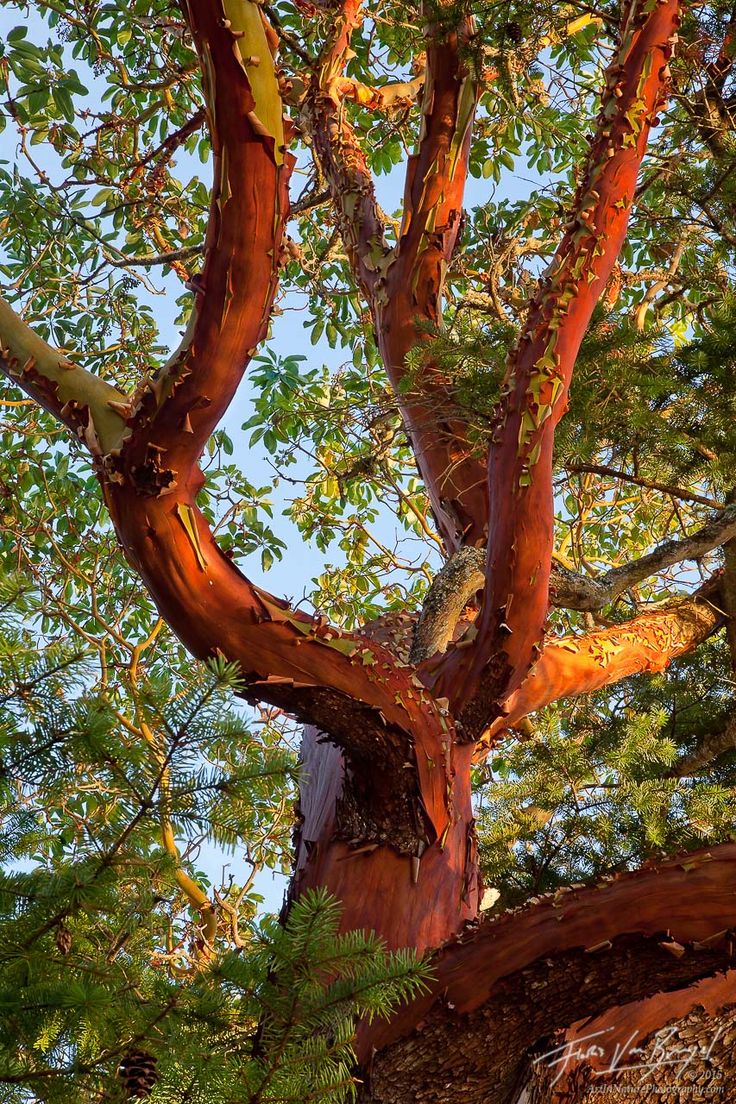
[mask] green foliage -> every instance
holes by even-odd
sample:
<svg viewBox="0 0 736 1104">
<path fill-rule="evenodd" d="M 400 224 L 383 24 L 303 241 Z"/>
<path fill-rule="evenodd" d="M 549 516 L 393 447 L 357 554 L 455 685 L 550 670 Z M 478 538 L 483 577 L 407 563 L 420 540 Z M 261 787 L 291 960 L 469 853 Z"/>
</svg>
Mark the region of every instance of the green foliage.
<svg viewBox="0 0 736 1104">
<path fill-rule="evenodd" d="M 238 670 L 219 660 L 184 674 L 160 661 L 100 684 L 84 640 L 64 641 L 39 635 L 40 600 L 25 575 L 0 576 L 0 1082 L 4 1102 L 123 1100 L 115 1070 L 126 1053 L 142 1048 L 156 1057 L 159 1080 L 151 1101 L 247 1102 L 344 1100 L 352 1091 L 354 1017 L 382 1015 L 421 989 L 427 971 L 409 952 L 389 955 L 376 937 L 358 932 L 338 934 L 340 908 L 324 893 L 309 894 L 292 907 L 285 928 L 268 916 L 256 919 L 262 899 L 249 877 L 218 886 L 196 860 L 202 846 L 246 855 L 251 872 L 286 863 L 295 758 L 274 724 L 249 724 L 231 702 L 240 685 Z M 218 923 L 211 951 L 202 957 L 203 918 L 179 874 L 192 878 L 217 907 Z M 167 826 L 176 838 L 177 850 L 167 845 Z"/>
<path fill-rule="evenodd" d="M 706 736 L 721 732 L 731 712 L 733 676 L 725 643 L 715 640 L 672 663 L 666 674 L 634 677 L 589 697 L 558 703 L 536 716 L 531 740 L 504 740 L 477 775 L 482 863 L 488 883 L 500 891 L 499 908 L 563 886 L 594 881 L 602 875 L 639 866 L 644 860 L 732 839 L 736 807 L 736 752 L 732 749 L 702 765 L 692 776 L 678 777 L 677 764 Z"/>
<path fill-rule="evenodd" d="M 194 669 L 116 548 L 94 471 L 79 446 L 8 382 L 0 406 L 0 778 L 0 1091 L 7 1103 L 114 1100 L 115 1068 L 129 1048 L 148 1049 L 160 1059 L 154 1101 L 228 1102 L 337 1100 L 349 1093 L 353 1016 L 381 1014 L 416 992 L 425 973 L 405 955 L 388 956 L 370 935 L 338 935 L 335 903 L 315 895 L 293 907 L 286 927 L 255 919 L 261 905 L 249 871 L 285 867 L 294 783 L 293 728 L 273 713 L 251 717 L 232 705 L 239 674 L 221 665 Z M 23 0 L 5 7 L 0 57 L 0 121 L 9 158 L 0 164 L 1 271 L 5 293 L 37 331 L 79 362 L 128 389 L 168 353 L 159 330 L 187 324 L 193 298 L 183 285 L 200 267 L 208 209 L 211 150 L 204 123 L 199 69 L 179 8 L 168 3 Z M 556 555 L 571 568 L 594 574 L 642 556 L 661 540 L 693 532 L 711 511 L 692 496 L 723 501 L 734 489 L 735 248 L 734 79 L 704 79 L 731 11 L 718 0 L 685 11 L 670 104 L 663 110 L 641 178 L 624 251 L 583 345 L 556 445 Z M 306 596 L 335 622 L 356 626 L 387 609 L 417 609 L 440 556 L 428 504 L 311 151 L 295 128 L 295 210 L 277 314 L 299 309 L 304 347 L 256 356 L 241 412 L 249 457 L 231 429 L 217 431 L 209 445 L 201 504 L 227 553 L 268 570 L 292 547 L 310 543 L 325 560 Z M 480 843 L 486 880 L 501 891 L 501 905 L 637 864 L 652 855 L 726 839 L 733 829 L 736 761 L 732 750 L 681 778 L 676 764 L 733 713 L 734 674 L 723 643 L 712 641 L 659 676 L 629 679 L 588 699 L 556 703 L 534 719 L 534 739 L 502 744 L 476 776 Z M 478 29 L 463 58 L 483 82 L 461 241 L 447 271 L 446 309 L 410 359 L 409 386 L 427 353 L 451 385 L 480 451 L 487 445 L 505 359 L 563 229 L 595 117 L 616 7 L 486 1 L 472 5 Z M 372 86 L 412 77 L 426 44 L 418 8 L 370 0 L 347 75 Z M 379 115 L 348 102 L 342 107 L 379 182 L 391 242 L 399 234 L 397 180 L 420 133 L 420 104 Z M 274 0 L 284 74 L 298 83 L 334 28 L 332 8 Z M 651 603 L 694 587 L 716 556 L 649 578 L 600 613 L 602 624 L 621 622 Z M 182 887 L 184 874 L 221 901 L 213 955 L 202 962 L 202 917 Z M 246 857 L 246 869 L 222 887 L 198 855 L 199 846 Z M 557 609 L 550 628 L 568 632 L 591 628 L 591 618 Z M 457 18 L 457 4 L 424 6 L 440 21 Z M 164 841 L 170 825 L 179 855 Z"/>
</svg>

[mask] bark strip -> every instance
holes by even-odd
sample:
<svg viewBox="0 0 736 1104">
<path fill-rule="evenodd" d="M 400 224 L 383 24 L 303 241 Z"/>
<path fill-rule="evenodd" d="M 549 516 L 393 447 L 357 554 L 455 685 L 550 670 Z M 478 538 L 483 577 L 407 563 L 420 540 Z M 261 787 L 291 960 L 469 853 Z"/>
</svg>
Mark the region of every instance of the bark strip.
<svg viewBox="0 0 736 1104">
<path fill-rule="evenodd" d="M 360 1056 L 365 1062 L 374 1047 L 378 1052 L 370 1062 L 370 1100 L 377 1104 L 393 1104 L 410 1099 L 427 1104 L 446 1100 L 445 1085 L 451 1080 L 454 1094 L 471 1104 L 510 1104 L 530 1050 L 558 1029 L 613 1006 L 662 992 L 679 990 L 730 966 L 736 953 L 730 930 L 736 919 L 736 843 L 666 859 L 592 886 L 560 890 L 470 929 L 437 953 L 434 964 L 436 979 L 429 994 L 399 1011 L 391 1021 L 364 1027 L 360 1041 Z"/>
</svg>

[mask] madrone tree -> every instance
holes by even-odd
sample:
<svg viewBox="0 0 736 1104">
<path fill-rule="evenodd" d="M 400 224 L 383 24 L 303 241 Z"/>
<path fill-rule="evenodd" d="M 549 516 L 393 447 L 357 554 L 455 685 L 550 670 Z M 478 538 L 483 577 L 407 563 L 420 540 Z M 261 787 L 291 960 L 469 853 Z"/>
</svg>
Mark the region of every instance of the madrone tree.
<svg viewBox="0 0 736 1104">
<path fill-rule="evenodd" d="M 304 724 L 294 866 L 287 914 L 308 890 L 325 889 L 340 902 L 342 931 L 373 930 L 391 947 L 429 955 L 432 980 L 389 1018 L 360 1025 L 356 1045 L 361 1098 L 377 1102 L 587 1100 L 607 1060 L 534 1061 L 577 1033 L 643 1041 L 674 1018 L 673 1039 L 706 1042 L 684 1073 L 652 1060 L 647 1076 L 678 1100 L 715 1073 L 729 1086 L 736 876 L 733 810 L 734 505 L 734 140 L 734 12 L 727 3 L 633 0 L 594 5 L 504 3 L 202 0 L 154 4 L 38 2 L 30 32 L 13 23 L 2 56 L 4 112 L 17 132 L 17 167 L 2 171 L 5 301 L 0 306 L 5 442 L 67 430 L 72 467 L 90 457 L 97 478 L 77 485 L 93 525 L 113 538 L 166 624 L 194 657 L 237 665 L 240 696 Z M 251 582 L 243 552 L 284 555 L 298 573 L 299 550 L 281 546 L 264 515 L 266 492 L 230 465 L 223 485 L 199 466 L 205 449 L 232 449 L 220 426 L 246 371 L 256 385 L 255 412 L 245 425 L 295 491 L 286 510 L 323 551 L 339 544 L 346 561 L 318 579 L 311 613 Z M 268 353 L 270 318 L 298 301 L 314 338 L 346 349 L 351 361 L 334 375 Z M 29 480 L 2 484 L 9 517 L 8 562 L 30 572 L 38 545 L 55 540 L 73 566 L 75 552 L 49 521 L 26 528 L 10 506 Z M 159 271 L 179 280 L 184 338 L 167 360 L 158 348 L 149 297 Z M 427 541 L 436 555 L 388 543 L 374 522 L 392 504 L 407 534 Z M 200 916 L 199 955 L 211 958 L 218 930 L 218 901 L 192 891 Z M 376 181 L 403 163 L 405 176 L 399 216 L 383 213 Z M 172 169 L 196 149 L 213 164 L 211 188 Z M 501 192 L 514 165 L 535 176 L 522 198 Z M 608 1072 L 612 1098 L 630 1099 L 636 1072 Z"/>
</svg>

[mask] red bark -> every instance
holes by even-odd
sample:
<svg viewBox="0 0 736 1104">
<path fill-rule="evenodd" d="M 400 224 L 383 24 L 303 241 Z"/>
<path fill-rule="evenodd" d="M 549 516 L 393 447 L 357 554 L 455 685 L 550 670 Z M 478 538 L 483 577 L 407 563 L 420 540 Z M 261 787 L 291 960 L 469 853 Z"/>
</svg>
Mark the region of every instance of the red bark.
<svg viewBox="0 0 736 1104">
<path fill-rule="evenodd" d="M 474 927 L 438 952 L 434 959 L 435 980 L 428 995 L 399 1010 L 392 1020 L 362 1027 L 359 1050 L 364 1062 L 375 1047 L 370 1099 L 377 1104 L 392 1104 L 410 1097 L 419 1102 L 442 1101 L 441 1080 L 453 1076 L 453 1045 L 463 1053 L 453 1091 L 471 1104 L 509 1104 L 522 1067 L 523 1055 L 558 1029 L 614 1005 L 641 999 L 660 990 L 677 991 L 730 965 L 735 952 L 730 930 L 736 916 L 736 843 L 646 864 L 644 868 L 592 886 L 560 890 Z"/>
<path fill-rule="evenodd" d="M 387 649 L 295 611 L 250 583 L 219 549 L 195 499 L 202 479 L 195 463 L 216 415 L 227 405 L 268 316 L 276 286 L 276 260 L 287 208 L 281 192 L 285 167 L 277 165 L 273 145 L 255 126 L 244 140 L 241 123 L 253 106 L 246 75 L 233 57 L 232 35 L 208 4 L 192 0 L 192 23 L 200 53 L 215 74 L 208 89 L 217 154 L 205 266 L 193 331 L 162 382 L 143 397 L 106 489 L 108 504 L 126 554 L 143 579 L 163 616 L 194 655 L 204 657 L 219 652 L 241 666 L 249 697 L 279 705 L 306 722 L 318 725 L 345 754 L 350 783 L 327 808 L 328 815 L 305 822 L 298 888 L 324 884 L 345 902 L 344 927 L 371 926 L 395 945 L 411 942 L 428 948 L 455 931 L 477 906 L 467 753 L 462 753 L 461 781 L 453 788 L 453 721 Z M 343 759 L 329 747 L 309 743 L 302 800 L 306 811 L 338 790 Z M 334 51 L 339 59 L 358 8 L 337 29 Z M 426 910 L 428 884 L 445 897 L 433 916 Z M 192 433 L 182 439 L 181 420 L 189 416 Z M 355 841 L 373 850 L 356 852 Z M 358 869 L 362 892 L 354 892 Z M 218 87 L 228 90 L 220 102 Z"/>
<path fill-rule="evenodd" d="M 475 739 L 500 710 L 500 702 L 517 688 L 540 651 L 547 612 L 553 533 L 552 457 L 555 427 L 565 410 L 574 363 L 597 300 L 604 289 L 622 245 L 651 123 L 666 88 L 667 64 L 679 19 L 678 0 L 667 0 L 641 10 L 635 2 L 624 9 L 621 47 L 607 75 L 599 122 L 565 236 L 542 282 L 515 352 L 511 354 L 489 456 L 490 513 L 486 587 L 475 637 L 468 647 L 456 646 L 427 668 L 427 681 L 436 692 L 448 697 L 468 737 Z"/>
<path fill-rule="evenodd" d="M 552 522 L 551 450 L 580 341 L 619 251 L 652 117 L 666 81 L 665 65 L 678 19 L 677 0 L 630 7 L 570 227 L 544 280 L 509 368 L 490 461 L 490 539 L 485 598 L 477 623 L 446 655 L 420 668 L 431 691 L 389 645 L 365 635 L 348 634 L 288 607 L 250 582 L 220 550 L 195 500 L 203 479 L 196 462 L 209 434 L 230 401 L 268 319 L 275 291 L 290 164 L 272 117 L 265 123 L 225 8 L 205 0 L 189 0 L 189 17 L 202 64 L 215 157 L 215 179 L 204 263 L 191 329 L 165 371 L 129 401 L 79 369 L 60 368 L 47 346 L 23 363 L 18 382 L 81 434 L 99 460 L 105 494 L 122 546 L 168 622 L 195 657 L 222 655 L 241 666 L 245 697 L 274 703 L 315 727 L 306 733 L 294 893 L 323 884 L 343 902 L 343 928 L 373 928 L 393 947 L 438 948 L 478 913 L 478 884 L 470 791 L 472 745 L 458 743 L 452 709 L 473 739 L 491 722 L 487 743 L 521 716 L 561 696 L 587 692 L 636 672 L 660 669 L 668 659 L 692 648 L 722 624 L 723 616 L 702 594 L 599 633 L 551 643 L 528 674 L 541 642 L 548 601 Z M 522 1055 L 544 1034 L 579 1017 L 589 997 L 591 1013 L 705 976 L 729 962 L 736 884 L 736 843 L 662 862 L 594 888 L 565 891 L 464 931 L 435 954 L 436 979 L 429 994 L 361 1035 L 361 1058 L 367 1062 L 371 1047 L 420 1049 L 426 1022 L 438 1039 L 445 1028 L 487 1032 L 491 1008 L 500 1039 L 518 1047 L 509 1057 L 494 1038 L 499 1100 L 506 1100 Z M 370 300 L 386 362 L 447 549 L 486 541 L 489 503 L 483 466 L 477 461 L 451 386 L 428 357 L 405 393 L 406 355 L 422 339 L 422 323 L 439 322 L 444 273 L 456 245 L 477 87 L 459 48 L 471 25 L 429 42 L 423 133 L 409 166 L 402 229 L 396 250 L 388 249 L 366 164 L 353 133 L 339 115 L 340 79 L 360 4 L 346 0 L 304 110 L 339 210 L 340 226 L 357 280 Z M 102 436 L 119 438 L 117 447 L 106 447 L 89 419 L 94 407 L 111 408 Z M 412 1087 L 385 1079 L 375 1100 L 405 1100 Z M 19 360 L 0 350 L 0 367 L 18 376 Z M 82 401 L 62 401 L 79 376 Z M 435 1099 L 428 1080 L 415 1099 Z"/>
<path fill-rule="evenodd" d="M 296 896 L 311 886 L 327 886 L 343 903 L 342 928 L 375 929 L 391 948 L 410 946 L 424 952 L 441 944 L 477 914 L 479 892 L 474 825 L 470 797 L 470 749 L 455 745 L 446 746 L 444 776 L 447 780 L 449 819 L 441 838 L 427 847 L 420 845 L 413 855 L 399 855 L 395 849 L 367 843 L 364 830 L 354 841 L 344 838 L 342 804 L 351 797 L 357 781 L 351 771 L 346 781 L 344 758 L 337 749 L 321 743 L 318 733 L 308 728 L 302 742 L 303 779 L 300 800 L 301 823 L 297 833 L 296 866 L 290 895 Z"/>
<path fill-rule="evenodd" d="M 385 283 L 374 296 L 373 307 L 379 348 L 391 383 L 400 395 L 409 352 L 427 340 L 426 325 L 440 326 L 445 274 L 458 243 L 473 124 L 479 85 L 461 51 L 472 40 L 473 22 L 467 18 L 458 30 L 441 39 L 434 29 L 428 49 L 421 139 L 416 153 L 408 161 L 402 223 L 395 255 L 385 270 Z M 453 384 L 429 356 L 420 368 L 403 398 L 403 414 L 417 462 L 431 499 L 433 511 L 449 554 L 464 544 L 484 546 L 488 538 L 488 507 L 485 459 L 470 439 L 466 419 L 453 397 Z"/>
<path fill-rule="evenodd" d="M 565 1031 L 564 1041 L 569 1044 L 571 1053 L 588 1051 L 587 1041 L 599 1041 L 605 1044 L 605 1052 L 609 1056 L 620 1050 L 636 1047 L 671 1021 L 683 1018 L 697 1006 L 712 1016 L 716 1015 L 720 1010 L 736 1001 L 736 971 L 730 969 L 725 974 L 703 980 L 675 992 L 658 993 L 644 1000 L 612 1007 L 600 1016 L 575 1022 Z M 557 1087 L 561 1092 L 565 1090 L 569 1077 L 579 1065 L 584 1064 L 594 1069 L 606 1069 L 606 1055 L 588 1054 L 584 1061 L 570 1059 Z"/>
<path fill-rule="evenodd" d="M 692 598 L 669 603 L 622 624 L 581 636 L 550 640 L 539 659 L 520 686 L 503 702 L 502 713 L 487 729 L 481 740 L 483 747 L 491 747 L 508 728 L 514 726 L 522 717 L 562 697 L 586 694 L 634 674 L 664 670 L 672 659 L 690 651 L 724 624 L 727 618 L 720 608 L 714 582 L 710 583 Z"/>
</svg>

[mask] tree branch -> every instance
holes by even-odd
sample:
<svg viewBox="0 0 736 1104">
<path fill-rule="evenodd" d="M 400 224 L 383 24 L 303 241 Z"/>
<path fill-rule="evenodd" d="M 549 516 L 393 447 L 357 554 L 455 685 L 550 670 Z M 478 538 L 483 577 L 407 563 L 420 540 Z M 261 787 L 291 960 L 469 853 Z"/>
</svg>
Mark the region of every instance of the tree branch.
<svg viewBox="0 0 736 1104">
<path fill-rule="evenodd" d="M 0 299 L 0 371 L 83 440 L 97 457 L 120 444 L 124 429 L 123 418 L 116 408 L 125 403 L 125 396 L 104 380 L 75 364 L 31 330 L 4 300 Z"/>
<path fill-rule="evenodd" d="M 698 560 L 707 553 L 731 540 L 736 534 L 736 505 L 731 505 L 712 517 L 701 529 L 688 537 L 663 541 L 650 553 L 628 563 L 611 569 L 599 576 L 590 578 L 570 571 L 557 564 L 550 576 L 550 598 L 553 605 L 570 609 L 593 612 L 599 610 L 636 584 L 683 560 Z"/>
<path fill-rule="evenodd" d="M 548 640 L 540 657 L 520 686 L 504 700 L 502 714 L 493 721 L 481 738 L 484 747 L 492 747 L 504 731 L 529 713 L 563 697 L 585 694 L 635 674 L 665 669 L 671 660 L 690 651 L 724 625 L 726 615 L 709 599 L 718 600 L 717 580 L 711 580 L 693 596 L 671 602 L 646 612 L 625 623 L 582 636 Z"/>
<path fill-rule="evenodd" d="M 128 436 L 121 456 L 108 457 L 108 469 L 112 478 L 146 482 L 161 472 L 159 490 L 169 490 L 175 481 L 188 480 L 210 434 L 229 405 L 252 353 L 265 335 L 277 284 L 280 247 L 288 210 L 287 185 L 294 159 L 286 153 L 282 103 L 271 48 L 270 32 L 256 3 L 225 0 L 221 8 L 198 0 L 190 0 L 189 19 L 202 68 L 209 127 L 214 157 L 214 174 L 204 260 L 189 326 L 181 345 L 158 376 L 146 382 L 131 402 Z M 149 494 L 151 485 L 140 488 Z"/>
<path fill-rule="evenodd" d="M 698 503 L 716 509 L 723 509 L 724 505 L 717 500 L 698 494 L 687 489 L 659 482 L 635 475 L 604 465 L 574 464 L 566 464 L 567 471 L 571 473 L 590 473 L 621 480 L 648 489 L 656 490 L 670 496 Z"/>
<path fill-rule="evenodd" d="M 433 514 L 448 554 L 465 544 L 475 546 L 486 544 L 488 508 L 485 461 L 470 439 L 467 418 L 455 399 L 453 383 L 428 354 L 406 387 L 406 359 L 411 350 L 428 342 L 432 328 L 441 325 L 445 275 L 460 240 L 463 221 L 462 209 L 472 131 L 481 84 L 470 52 L 475 29 L 473 19 L 466 17 L 452 30 L 429 25 L 426 76 L 422 109 L 422 126 L 416 153 L 408 159 L 403 214 L 398 244 L 373 307 L 381 353 L 390 379 L 399 396 L 403 417 L 432 506 Z"/>
<path fill-rule="evenodd" d="M 361 19 L 359 0 L 345 0 L 334 33 L 304 101 L 303 117 L 337 212 L 338 225 L 356 280 L 371 307 L 380 349 L 432 506 L 434 517 L 449 553 L 464 543 L 485 543 L 487 504 L 485 464 L 473 454 L 465 418 L 452 397 L 450 384 L 435 365 L 426 363 L 409 389 L 404 388 L 407 355 L 414 346 L 428 340 L 430 326 L 439 324 L 444 274 L 458 242 L 471 133 L 479 87 L 471 66 L 462 55 L 473 32 L 470 19 L 448 33 L 431 26 L 422 109 L 422 129 L 417 152 L 408 162 L 402 226 L 396 250 L 389 249 L 366 159 L 340 105 L 344 96 L 376 106 L 386 90 L 365 90 L 342 76 L 352 31 Z M 398 90 L 402 96 L 419 85 L 419 78 Z"/>
<path fill-rule="evenodd" d="M 714 1076 L 718 1096 L 733 1090 L 734 1067 L 731 1059 L 735 971 L 729 970 L 724 974 L 702 980 L 684 989 L 659 994 L 612 1009 L 600 1016 L 573 1024 L 553 1042 L 560 1047 L 557 1066 L 545 1067 L 545 1063 L 536 1061 L 527 1104 L 589 1104 L 603 1089 L 610 1104 L 622 1104 L 641 1091 L 655 1098 L 661 1094 L 674 1104 L 687 1104 L 704 1084 L 714 1087 Z M 615 1069 L 613 1082 L 602 1079 L 613 1064 Z M 654 1059 L 646 1070 L 641 1067 L 647 1060 L 647 1051 Z M 665 1029 L 657 1047 L 655 1036 Z M 587 1090 L 592 1085 L 597 1087 L 590 1094 Z M 600 1044 L 600 1054 L 595 1052 L 596 1044 Z"/>
<path fill-rule="evenodd" d="M 619 47 L 613 65 L 608 69 L 600 116 L 567 231 L 540 286 L 516 350 L 511 354 L 497 413 L 489 463 L 490 523 L 486 586 L 475 640 L 469 648 L 453 647 L 426 674 L 427 681 L 451 701 L 468 734 L 476 738 L 499 708 L 499 702 L 521 683 L 541 644 L 547 611 L 553 535 L 552 457 L 555 427 L 564 412 L 575 359 L 598 298 L 603 291 L 624 240 L 638 173 L 654 115 L 663 97 L 679 14 L 678 0 L 666 0 L 650 9 L 633 0 L 625 8 Z"/>
<path fill-rule="evenodd" d="M 409 659 L 414 664 L 418 664 L 429 657 L 443 651 L 450 640 L 465 608 L 476 592 L 481 590 L 485 582 L 484 566 L 485 554 L 483 550 L 470 547 L 465 547 L 458 550 L 435 576 L 430 587 L 415 625 Z"/>
<path fill-rule="evenodd" d="M 374 86 L 366 85 L 351 78 L 337 78 L 333 86 L 333 92 L 337 98 L 349 100 L 369 110 L 377 112 L 387 112 L 412 105 L 425 81 L 425 76 L 422 72 L 408 82 L 400 82 Z"/>
<path fill-rule="evenodd" d="M 385 234 L 386 228 L 377 203 L 373 181 L 364 154 L 353 129 L 344 115 L 340 90 L 343 69 L 347 61 L 352 33 L 362 20 L 361 0 L 345 0 L 336 16 L 333 35 L 323 51 L 305 96 L 302 111 L 302 124 L 311 137 L 315 155 L 329 187 L 339 229 L 355 279 L 369 302 L 373 300 L 374 292 L 390 253 Z"/>
<path fill-rule="evenodd" d="M 679 759 L 666 773 L 665 777 L 678 778 L 690 777 L 697 774 L 712 764 L 724 753 L 736 749 L 736 716 L 729 719 L 723 726 L 716 731 L 707 733 L 699 738 L 696 746 L 693 750 Z"/>
<path fill-rule="evenodd" d="M 188 246 L 158 254 L 144 254 L 127 256 L 121 253 L 118 259 L 111 257 L 106 257 L 107 263 L 114 267 L 120 268 L 135 267 L 154 267 L 169 264 L 174 261 L 184 260 L 201 255 L 204 251 L 204 247 L 200 245 Z"/>
<path fill-rule="evenodd" d="M 252 584 L 222 552 L 195 500 L 204 480 L 196 462 L 208 436 L 228 404 L 254 346 L 265 330 L 276 284 L 279 245 L 287 210 L 285 187 L 290 165 L 284 152 L 281 103 L 259 5 L 225 0 L 224 9 L 205 0 L 190 0 L 189 16 L 202 67 L 215 160 L 215 174 L 201 287 L 187 336 L 161 375 L 131 400 L 67 361 L 28 330 L 7 307 L 0 307 L 4 362 L 11 375 L 20 367 L 19 384 L 83 437 L 97 458 L 107 503 L 124 552 L 141 577 L 163 617 L 196 658 L 220 655 L 241 667 L 245 698 L 272 703 L 315 725 L 344 750 L 351 768 L 364 778 L 361 813 L 364 838 L 389 842 L 399 851 L 414 853 L 441 837 L 448 824 L 449 795 L 441 768 L 452 724 L 389 650 L 294 610 Z"/>
<path fill-rule="evenodd" d="M 370 1099 L 377 1104 L 393 1104 L 410 1098 L 418 1104 L 441 1101 L 441 1088 L 450 1079 L 468 1104 L 511 1104 L 531 1048 L 560 1028 L 618 1005 L 659 993 L 675 991 L 729 967 L 735 953 L 729 931 L 736 915 L 736 844 L 728 843 L 710 849 L 658 861 L 588 888 L 564 889 L 482 923 L 439 951 L 434 961 L 435 980 L 428 995 L 401 1009 L 389 1023 L 381 1022 L 362 1029 L 359 1052 L 364 1061 L 373 1046 L 377 1050 L 370 1067 Z"/>
</svg>

